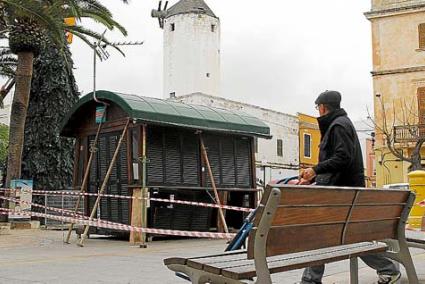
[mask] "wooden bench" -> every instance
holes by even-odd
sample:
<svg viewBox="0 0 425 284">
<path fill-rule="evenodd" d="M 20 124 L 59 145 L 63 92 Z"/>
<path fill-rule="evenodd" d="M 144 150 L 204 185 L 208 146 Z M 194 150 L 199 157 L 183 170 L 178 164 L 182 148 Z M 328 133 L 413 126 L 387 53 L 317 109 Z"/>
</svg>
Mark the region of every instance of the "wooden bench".
<svg viewBox="0 0 425 284">
<path fill-rule="evenodd" d="M 267 188 L 263 197 L 254 221 L 254 228 L 250 233 L 247 250 L 192 258 L 169 258 L 164 260 L 165 265 L 173 271 L 186 274 L 193 283 L 249 283 L 244 280 L 256 279 L 256 283 L 265 284 L 271 283 L 271 274 L 348 259 L 350 259 L 351 283 L 358 283 L 358 268 L 357 257 L 370 254 L 381 254 L 403 264 L 407 271 L 409 284 L 417 284 L 418 280 L 405 237 L 405 224 L 415 198 L 414 194 L 408 191 L 382 190 L 372 190 L 353 188 L 339 188 L 308 186 L 277 186 Z"/>
</svg>

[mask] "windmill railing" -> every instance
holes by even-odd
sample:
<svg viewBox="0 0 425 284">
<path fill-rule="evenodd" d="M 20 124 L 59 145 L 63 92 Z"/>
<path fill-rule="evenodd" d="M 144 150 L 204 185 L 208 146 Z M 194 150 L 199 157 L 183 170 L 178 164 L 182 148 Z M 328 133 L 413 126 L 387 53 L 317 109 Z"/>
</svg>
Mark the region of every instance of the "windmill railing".
<svg viewBox="0 0 425 284">
<path fill-rule="evenodd" d="M 425 138 L 425 124 L 418 124 L 416 125 L 411 125 L 395 126 L 393 130 L 394 132 L 394 139 L 395 143 L 411 142 L 415 142 L 419 139 L 421 138 Z"/>
</svg>

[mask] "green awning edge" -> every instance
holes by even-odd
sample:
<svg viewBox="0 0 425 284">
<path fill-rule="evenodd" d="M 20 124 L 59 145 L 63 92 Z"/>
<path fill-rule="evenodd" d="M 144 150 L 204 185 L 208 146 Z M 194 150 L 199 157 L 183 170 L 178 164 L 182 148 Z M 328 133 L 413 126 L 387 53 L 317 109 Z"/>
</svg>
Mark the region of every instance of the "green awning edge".
<svg viewBox="0 0 425 284">
<path fill-rule="evenodd" d="M 232 133 L 242 135 L 256 136 L 268 139 L 271 139 L 270 129 L 266 124 L 257 118 L 243 113 L 239 113 L 227 110 L 188 104 L 147 97 L 125 94 L 102 90 L 96 91 L 96 97 L 101 100 L 106 100 L 114 103 L 120 107 L 132 119 L 143 122 L 168 126 L 174 126 L 199 130 L 217 132 Z M 93 101 L 93 93 L 89 93 L 81 98 L 67 114 L 61 124 L 61 136 L 64 129 L 75 113 L 85 104 Z M 174 107 L 178 105 L 184 107 L 188 107 L 199 115 L 195 116 L 180 115 L 176 113 L 168 113 L 156 110 L 150 103 L 157 103 L 162 104 L 168 108 L 172 108 L 179 112 Z M 225 120 L 233 116 L 237 118 L 238 122 L 233 122 Z M 207 116 L 212 114 L 222 119 L 218 120 Z M 150 105 L 149 109 L 140 107 L 140 104 L 145 105 Z M 139 108 L 135 105 L 139 103 Z"/>
</svg>

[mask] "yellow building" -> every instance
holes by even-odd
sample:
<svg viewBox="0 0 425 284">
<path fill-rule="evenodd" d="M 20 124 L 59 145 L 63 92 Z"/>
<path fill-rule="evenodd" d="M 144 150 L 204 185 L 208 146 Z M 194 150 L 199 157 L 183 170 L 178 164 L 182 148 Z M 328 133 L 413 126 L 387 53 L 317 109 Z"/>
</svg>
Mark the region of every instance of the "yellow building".
<svg viewBox="0 0 425 284">
<path fill-rule="evenodd" d="M 419 134 L 422 130 L 418 126 L 425 123 L 425 0 L 372 0 L 372 10 L 364 14 L 370 20 L 372 28 L 373 68 L 372 74 L 374 90 L 375 120 L 377 125 L 375 149 L 376 161 L 376 181 L 378 188 L 384 184 L 407 182 L 407 175 L 410 164 L 401 160 L 390 154 L 385 144 L 383 132 L 379 128 L 385 125 L 385 117 L 387 124 L 387 128 L 395 139 L 397 148 L 401 150 L 405 156 L 409 156 L 414 145 L 411 133 L 412 128 Z"/>
<path fill-rule="evenodd" d="M 313 166 L 318 163 L 319 150 L 320 138 L 320 132 L 318 124 L 316 117 L 315 117 L 300 113 L 298 113 L 299 127 L 299 151 L 300 155 L 299 160 L 301 169 Z"/>
</svg>

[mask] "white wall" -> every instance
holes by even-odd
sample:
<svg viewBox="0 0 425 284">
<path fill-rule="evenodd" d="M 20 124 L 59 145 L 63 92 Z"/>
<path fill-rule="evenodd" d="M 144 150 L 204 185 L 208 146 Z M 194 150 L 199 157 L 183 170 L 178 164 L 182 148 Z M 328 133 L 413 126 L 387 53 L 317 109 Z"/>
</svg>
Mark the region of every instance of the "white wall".
<svg viewBox="0 0 425 284">
<path fill-rule="evenodd" d="M 164 98 L 169 98 L 171 93 L 175 92 L 176 96 L 186 95 L 197 92 L 218 96 L 220 92 L 220 24 L 219 19 L 207 15 L 197 14 L 179 14 L 165 19 L 164 30 Z M 211 31 L 211 25 L 215 25 L 215 31 Z M 171 24 L 174 24 L 175 30 L 171 31 Z"/>
<path fill-rule="evenodd" d="M 10 123 L 11 105 L 9 104 L 5 104 L 3 109 L 0 109 L 0 123 L 2 124 L 9 125 Z"/>
<path fill-rule="evenodd" d="M 271 135 L 274 137 L 270 140 L 258 138 L 258 153 L 256 154 L 257 172 L 257 178 L 263 180 L 264 173 L 262 165 L 266 167 L 266 183 L 271 180 L 284 178 L 290 176 L 298 175 L 299 159 L 299 138 L 298 133 L 299 129 L 298 118 L 295 116 L 266 109 L 255 106 L 198 93 L 177 98 L 176 100 L 186 103 L 213 107 L 231 110 L 242 111 L 260 119 L 270 127 Z M 283 139 L 283 157 L 277 156 L 277 139 Z"/>
</svg>

